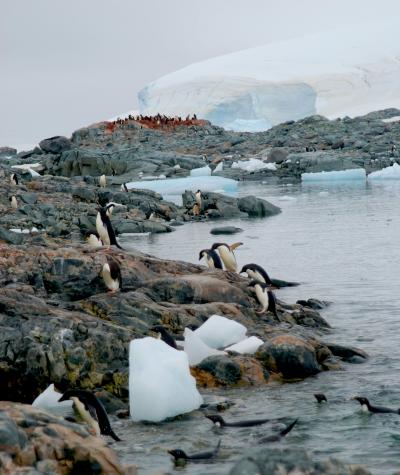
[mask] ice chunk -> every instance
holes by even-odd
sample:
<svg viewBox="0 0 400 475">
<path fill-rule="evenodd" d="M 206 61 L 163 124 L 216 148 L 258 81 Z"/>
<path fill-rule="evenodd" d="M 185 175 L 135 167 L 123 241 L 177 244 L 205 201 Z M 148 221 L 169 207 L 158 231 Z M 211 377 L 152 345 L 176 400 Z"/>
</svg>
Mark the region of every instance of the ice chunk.
<svg viewBox="0 0 400 475">
<path fill-rule="evenodd" d="M 244 339 L 247 331 L 246 327 L 235 321 L 225 317 L 217 315 L 213 315 L 208 318 L 208 320 L 199 327 L 194 333 L 199 338 L 210 347 L 215 349 L 224 348 L 240 341 Z"/>
<path fill-rule="evenodd" d="M 31 163 L 19 165 L 15 165 L 11 166 L 11 168 L 16 169 L 34 171 L 35 169 L 39 169 L 42 167 L 41 163 L 37 162 L 35 163 Z"/>
<path fill-rule="evenodd" d="M 192 177 L 203 176 L 210 176 L 211 174 L 211 169 L 208 165 L 204 167 L 192 169 L 190 172 L 190 176 Z"/>
<path fill-rule="evenodd" d="M 217 355 L 222 355 L 227 353 L 214 349 L 210 347 L 198 336 L 193 331 L 188 328 L 185 328 L 184 335 L 184 350 L 188 356 L 189 360 L 189 364 L 192 366 L 199 364 L 202 360 L 210 356 Z"/>
<path fill-rule="evenodd" d="M 264 342 L 259 338 L 255 336 L 251 336 L 237 343 L 226 348 L 225 349 L 225 350 L 230 351 L 234 351 L 243 354 L 254 354 L 258 349 Z"/>
<path fill-rule="evenodd" d="M 236 191 L 237 187 L 237 181 L 219 176 L 196 176 L 194 177 L 178 178 L 174 179 L 147 181 L 131 182 L 127 183 L 127 188 L 145 189 L 154 191 L 164 195 L 181 195 L 186 190 L 196 191 L 199 189 L 206 192 L 211 192 L 217 190 L 222 190 L 226 192 Z"/>
<path fill-rule="evenodd" d="M 275 170 L 277 169 L 275 163 L 266 163 L 261 160 L 253 158 L 247 161 L 241 161 L 235 162 L 232 164 L 232 168 L 239 168 L 247 172 L 253 172 L 255 171 L 264 169 Z"/>
<path fill-rule="evenodd" d="M 378 180 L 396 180 L 400 179 L 400 167 L 397 163 L 393 163 L 393 165 L 382 169 L 371 173 L 367 176 L 369 181 Z"/>
<path fill-rule="evenodd" d="M 322 172 L 312 173 L 302 173 L 301 178 L 303 182 L 326 181 L 347 181 L 366 180 L 366 174 L 365 169 L 361 168 L 357 169 L 351 169 L 339 171 Z"/>
<path fill-rule="evenodd" d="M 33 401 L 32 406 L 40 408 L 61 415 L 65 416 L 73 414 L 72 401 L 70 400 L 59 402 L 58 401 L 62 395 L 54 389 L 54 384 L 50 384 L 47 389 L 43 392 Z"/>
<path fill-rule="evenodd" d="M 131 341 L 129 359 L 129 383 L 130 413 L 133 421 L 144 421 L 159 422 L 172 417 L 192 411 L 200 407 L 203 400 L 196 387 L 196 382 L 190 373 L 188 357 L 185 352 L 176 350 L 160 340 L 149 337 Z"/>
<path fill-rule="evenodd" d="M 223 163 L 222 161 L 219 163 L 218 164 L 214 170 L 213 173 L 218 172 L 224 171 L 223 170 Z"/>
</svg>

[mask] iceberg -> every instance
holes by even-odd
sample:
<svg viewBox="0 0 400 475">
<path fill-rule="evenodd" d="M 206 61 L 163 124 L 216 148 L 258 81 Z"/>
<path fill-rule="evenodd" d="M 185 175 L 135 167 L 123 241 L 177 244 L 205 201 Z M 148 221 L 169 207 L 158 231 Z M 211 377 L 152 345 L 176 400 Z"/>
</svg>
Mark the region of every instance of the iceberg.
<svg viewBox="0 0 400 475">
<path fill-rule="evenodd" d="M 222 160 L 216 167 L 213 172 L 214 173 L 218 172 L 222 172 L 224 168 Z"/>
<path fill-rule="evenodd" d="M 245 131 L 263 130 L 289 120 L 297 120 L 311 115 L 318 114 L 331 118 L 362 115 L 372 111 L 388 108 L 400 108 L 400 31 L 397 20 L 395 16 L 386 19 L 352 25 L 271 43 L 198 62 L 160 78 L 149 84 L 138 93 L 140 113 L 153 115 L 159 113 L 184 116 L 195 112 L 198 116 L 222 127 Z"/>
<path fill-rule="evenodd" d="M 151 190 L 159 193 L 162 195 L 180 195 L 186 191 L 184 190 L 190 190 L 194 192 L 200 189 L 206 192 L 213 192 L 217 191 L 232 192 L 236 191 L 237 187 L 237 181 L 230 179 L 217 176 L 190 176 L 185 178 L 181 178 L 162 180 L 131 182 L 127 183 L 127 188 L 130 189 L 134 188 Z"/>
<path fill-rule="evenodd" d="M 188 357 L 185 352 L 176 350 L 160 340 L 150 337 L 131 340 L 129 356 L 129 393 L 131 418 L 135 421 L 141 421 L 160 422 L 166 419 L 198 409 L 203 402 L 202 397 L 196 387 L 196 380 L 190 373 Z"/>
<path fill-rule="evenodd" d="M 397 163 L 393 163 L 393 165 L 371 173 L 368 176 L 368 181 L 383 180 L 396 180 L 400 179 L 400 167 Z"/>
<path fill-rule="evenodd" d="M 224 348 L 240 341 L 244 340 L 247 330 L 245 326 L 235 321 L 225 317 L 217 315 L 213 315 L 208 318 L 208 320 L 195 330 L 194 334 L 202 340 L 208 346 L 215 349 Z"/>
<path fill-rule="evenodd" d="M 206 166 L 204 167 L 192 169 L 190 172 L 190 176 L 192 177 L 205 176 L 210 176 L 211 174 L 211 170 L 209 166 Z"/>
<path fill-rule="evenodd" d="M 264 342 L 259 338 L 255 336 L 251 336 L 237 343 L 226 348 L 224 349 L 227 351 L 233 351 L 237 352 L 241 354 L 254 354 L 258 349 Z"/>
<path fill-rule="evenodd" d="M 65 416 L 73 414 L 72 406 L 73 402 L 70 400 L 59 402 L 58 401 L 62 395 L 54 389 L 54 384 L 50 384 L 44 392 L 42 392 L 33 402 L 31 406 L 46 410 L 50 412 L 55 413 L 59 415 Z"/>
<path fill-rule="evenodd" d="M 332 181 L 351 181 L 366 180 L 366 174 L 365 169 L 361 168 L 356 169 L 351 169 L 338 171 L 309 173 L 301 173 L 301 180 L 304 182 L 309 182 Z"/>
<path fill-rule="evenodd" d="M 235 162 L 232 164 L 232 168 L 239 168 L 247 172 L 252 172 L 265 169 L 273 170 L 273 171 L 277 170 L 276 164 L 274 163 L 266 163 L 259 159 L 253 158 L 247 161 L 241 161 Z"/>
<path fill-rule="evenodd" d="M 189 363 L 192 367 L 200 363 L 206 358 L 210 356 L 219 355 L 223 355 L 227 353 L 214 349 L 210 347 L 198 336 L 194 332 L 188 328 L 185 328 L 184 333 L 184 343 L 183 347 L 186 354 L 188 355 Z"/>
</svg>

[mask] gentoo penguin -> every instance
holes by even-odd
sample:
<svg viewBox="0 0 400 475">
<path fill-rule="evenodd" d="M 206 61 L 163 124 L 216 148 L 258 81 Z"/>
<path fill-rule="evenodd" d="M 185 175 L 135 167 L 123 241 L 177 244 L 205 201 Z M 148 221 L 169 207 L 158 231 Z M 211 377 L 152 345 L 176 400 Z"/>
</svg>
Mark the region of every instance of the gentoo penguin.
<svg viewBox="0 0 400 475">
<path fill-rule="evenodd" d="M 264 424 L 272 421 L 270 418 L 266 419 L 259 419 L 243 421 L 232 422 L 228 422 L 223 419 L 220 415 L 205 415 L 206 419 L 207 418 L 213 422 L 215 426 L 220 427 L 251 427 Z"/>
<path fill-rule="evenodd" d="M 86 390 L 70 389 L 65 392 L 59 400 L 58 402 L 65 401 L 71 399 L 73 402 L 73 407 L 78 416 L 80 416 L 88 425 L 94 429 L 97 435 L 110 435 L 114 440 L 119 441 L 121 440 L 114 432 L 111 427 L 105 408 L 96 396 L 91 392 Z"/>
<path fill-rule="evenodd" d="M 18 177 L 15 173 L 12 173 L 10 177 L 10 180 L 11 184 L 17 186 L 19 182 Z"/>
<path fill-rule="evenodd" d="M 106 187 L 106 176 L 104 174 L 99 177 L 99 183 L 100 187 Z"/>
<path fill-rule="evenodd" d="M 358 401 L 361 405 L 363 411 L 373 413 L 391 413 L 400 414 L 400 409 L 393 409 L 384 407 L 376 406 L 372 406 L 367 398 L 363 397 L 354 397 L 354 399 Z"/>
<path fill-rule="evenodd" d="M 326 396 L 322 393 L 316 393 L 318 394 L 314 394 L 314 396 L 318 403 L 327 402 L 327 400 Z"/>
<path fill-rule="evenodd" d="M 103 244 L 97 233 L 93 234 L 94 233 L 90 233 L 87 237 L 86 240 L 87 244 L 94 247 L 102 247 L 103 245 Z"/>
<path fill-rule="evenodd" d="M 281 431 L 276 434 L 273 434 L 269 436 L 264 437 L 258 440 L 258 444 L 262 444 L 272 442 L 276 442 L 280 440 L 288 434 L 293 428 L 296 424 L 298 420 L 297 418 L 295 421 L 290 424 Z"/>
<path fill-rule="evenodd" d="M 241 268 L 240 274 L 246 272 L 249 278 L 262 282 L 266 283 L 264 284 L 272 285 L 271 279 L 269 277 L 266 271 L 260 266 L 256 264 L 251 263 L 246 265 Z"/>
<path fill-rule="evenodd" d="M 209 249 L 205 249 L 199 252 L 199 260 L 203 259 L 204 258 L 207 264 L 210 269 L 223 269 L 223 267 L 222 262 L 218 254 L 215 250 Z"/>
<path fill-rule="evenodd" d="M 234 244 L 235 247 L 232 249 L 232 247 L 225 243 L 214 243 L 211 248 L 211 250 L 216 250 L 218 251 L 226 270 L 234 272 L 237 272 L 237 264 L 235 256 L 233 250 L 241 244 L 237 243 Z"/>
<path fill-rule="evenodd" d="M 202 208 L 202 195 L 201 190 L 197 190 L 197 192 L 195 193 L 195 197 L 196 203 L 198 204 L 200 211 Z"/>
<path fill-rule="evenodd" d="M 129 188 L 128 190 L 126 183 L 123 183 L 121 186 L 121 191 L 128 192 L 129 192 Z"/>
<path fill-rule="evenodd" d="M 276 299 L 274 293 L 271 291 L 269 286 L 265 283 L 253 280 L 249 284 L 249 286 L 254 288 L 258 300 L 262 307 L 261 310 L 256 312 L 256 313 L 260 314 L 266 312 L 267 310 L 272 313 L 278 318 L 279 318 L 276 307 Z"/>
<path fill-rule="evenodd" d="M 10 204 L 13 209 L 17 209 L 18 207 L 18 203 L 16 197 L 14 195 L 9 198 Z"/>
<path fill-rule="evenodd" d="M 122 247 L 117 243 L 114 231 L 110 220 L 105 209 L 105 208 L 100 207 L 97 214 L 96 221 L 96 229 L 99 236 L 104 245 L 108 246 L 112 245 L 116 245 L 118 248 L 122 249 Z"/>
<path fill-rule="evenodd" d="M 178 349 L 175 339 L 172 336 L 163 325 L 156 325 L 149 329 L 154 332 L 158 333 L 160 339 L 170 346 L 175 349 Z"/>
<path fill-rule="evenodd" d="M 115 259 L 109 258 L 106 263 L 104 263 L 102 270 L 102 275 L 104 282 L 109 290 L 112 292 L 116 292 L 121 289 L 122 285 L 122 281 L 121 272 L 119 264 Z"/>
<path fill-rule="evenodd" d="M 221 443 L 221 438 L 219 440 L 216 447 L 212 450 L 196 453 L 190 455 L 185 453 L 184 451 L 180 449 L 168 450 L 168 453 L 173 456 L 175 464 L 183 461 L 199 461 L 212 459 L 216 457 L 219 451 Z"/>
</svg>

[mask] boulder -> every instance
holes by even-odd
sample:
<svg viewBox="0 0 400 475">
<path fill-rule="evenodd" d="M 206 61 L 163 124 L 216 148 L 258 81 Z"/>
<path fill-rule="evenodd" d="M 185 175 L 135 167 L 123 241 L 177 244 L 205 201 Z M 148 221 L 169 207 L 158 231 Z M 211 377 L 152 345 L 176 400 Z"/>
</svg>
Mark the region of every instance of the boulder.
<svg viewBox="0 0 400 475">
<path fill-rule="evenodd" d="M 17 153 L 17 149 L 11 147 L 5 146 L 4 147 L 0 147 L 0 158 L 10 157 L 16 155 Z"/>
<path fill-rule="evenodd" d="M 267 159 L 266 161 L 270 163 L 277 163 L 279 164 L 285 161 L 288 157 L 288 151 L 285 149 L 277 148 L 273 148 L 268 154 Z"/>
<path fill-rule="evenodd" d="M 266 217 L 275 215 L 281 212 L 280 208 L 272 204 L 265 200 L 251 196 L 246 196 L 238 199 L 238 207 L 240 211 L 247 213 L 249 217 Z"/>
<path fill-rule="evenodd" d="M 67 138 L 62 136 L 57 136 L 49 138 L 42 140 L 39 144 L 40 148 L 46 153 L 59 154 L 64 151 L 71 149 L 72 145 L 71 141 Z"/>
<path fill-rule="evenodd" d="M 22 234 L 13 232 L 8 230 L 5 228 L 0 226 L 0 241 L 4 241 L 9 244 L 22 244 L 24 237 Z"/>
<path fill-rule="evenodd" d="M 220 227 L 216 227 L 211 229 L 210 234 L 215 235 L 231 235 L 242 232 L 244 230 L 243 229 L 233 226 L 224 226 Z"/>
</svg>

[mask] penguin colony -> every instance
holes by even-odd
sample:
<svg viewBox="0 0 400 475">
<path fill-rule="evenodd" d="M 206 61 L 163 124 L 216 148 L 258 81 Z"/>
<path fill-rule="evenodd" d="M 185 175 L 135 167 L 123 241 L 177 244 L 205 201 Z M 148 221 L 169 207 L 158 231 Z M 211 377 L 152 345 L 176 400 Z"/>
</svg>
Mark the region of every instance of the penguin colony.
<svg viewBox="0 0 400 475">
<path fill-rule="evenodd" d="M 116 442 L 121 440 L 115 433 L 112 428 L 106 411 L 100 400 L 90 391 L 78 389 L 69 389 L 60 397 L 59 402 L 71 400 L 76 417 L 72 420 L 84 422 L 92 433 L 97 436 L 103 435 L 112 437 Z M 261 308 L 256 313 L 261 314 L 269 311 L 279 320 L 276 298 L 272 290 L 274 287 L 273 282 L 265 270 L 257 264 L 251 263 L 243 266 L 239 273 L 246 273 L 251 282 L 247 285 L 253 288 Z M 205 249 L 199 252 L 199 260 L 203 259 L 209 268 L 215 270 L 224 270 L 237 273 L 238 267 L 234 251 L 244 243 L 238 242 L 231 245 L 219 242 L 213 244 L 210 249 Z M 118 243 L 111 222 L 112 213 L 116 203 L 109 203 L 106 207 L 99 207 L 96 219 L 96 234 L 88 234 L 87 243 L 94 247 L 107 247 L 106 252 L 113 246 L 122 249 Z M 113 293 L 122 289 L 122 280 L 120 264 L 114 257 L 106 256 L 101 272 L 106 287 Z M 181 449 L 172 449 L 168 451 L 177 465 L 192 461 L 196 462 L 214 459 L 218 456 L 221 444 L 221 438 L 213 449 L 198 453 L 188 454 Z M 227 421 L 219 415 L 210 414 L 204 416 L 211 421 L 215 427 L 222 429 L 251 427 L 263 425 L 275 421 L 269 418 L 235 421 Z M 363 411 L 372 414 L 400 414 L 400 409 L 372 405 L 367 398 L 357 396 L 351 399 L 358 401 Z M 258 439 L 257 444 L 265 444 L 279 441 L 291 431 L 299 420 L 295 420 L 280 431 L 271 435 Z M 156 325 L 150 329 L 157 334 L 159 338 L 174 349 L 178 349 L 176 341 L 163 325 Z M 197 209 L 200 214 L 203 204 L 201 191 L 199 189 L 195 195 Z M 322 392 L 313 395 L 318 404 L 328 403 L 327 397 Z M 10 177 L 10 185 L 14 187 L 18 186 L 19 182 L 18 176 L 14 172 Z M 18 204 L 15 194 L 8 198 L 12 208 L 17 210 Z M 99 179 L 99 187 L 106 187 L 106 178 L 103 174 Z M 120 189 L 129 192 L 125 182 Z"/>
</svg>

